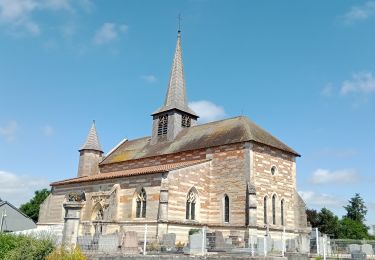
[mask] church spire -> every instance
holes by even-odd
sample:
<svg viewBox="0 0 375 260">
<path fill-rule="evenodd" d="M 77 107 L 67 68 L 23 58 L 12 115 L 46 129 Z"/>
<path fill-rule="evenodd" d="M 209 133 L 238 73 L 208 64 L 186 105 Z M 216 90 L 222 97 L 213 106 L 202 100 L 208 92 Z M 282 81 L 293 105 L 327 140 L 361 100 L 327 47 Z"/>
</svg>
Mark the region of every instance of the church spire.
<svg viewBox="0 0 375 260">
<path fill-rule="evenodd" d="M 198 117 L 188 106 L 185 83 L 181 44 L 181 32 L 179 29 L 177 37 L 177 42 L 173 60 L 167 92 L 163 106 L 153 113 L 153 126 L 151 144 L 155 144 L 161 141 L 171 141 L 184 129 L 196 125 Z"/>
<path fill-rule="evenodd" d="M 170 76 L 167 92 L 165 98 L 164 105 L 159 109 L 153 113 L 153 115 L 161 113 L 169 110 L 176 109 L 189 114 L 195 117 L 198 117 L 188 106 L 185 83 L 183 61 L 182 57 L 181 38 L 181 31 L 178 29 L 177 42 L 173 60 Z"/>
<path fill-rule="evenodd" d="M 91 128 L 89 132 L 86 140 L 80 151 L 85 150 L 94 150 L 102 152 L 102 150 L 96 130 L 95 119 L 92 124 Z"/>
</svg>

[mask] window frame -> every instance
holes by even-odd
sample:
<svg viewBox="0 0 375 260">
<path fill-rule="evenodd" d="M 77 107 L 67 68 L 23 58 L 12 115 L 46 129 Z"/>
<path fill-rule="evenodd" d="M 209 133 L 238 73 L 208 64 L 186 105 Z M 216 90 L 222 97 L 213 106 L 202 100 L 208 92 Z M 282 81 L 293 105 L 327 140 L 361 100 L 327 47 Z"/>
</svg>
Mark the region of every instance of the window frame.
<svg viewBox="0 0 375 260">
<path fill-rule="evenodd" d="M 196 191 L 192 188 L 193 189 L 190 189 L 186 197 L 186 215 L 185 213 L 186 220 L 191 221 L 196 221 L 197 219 L 197 212 L 196 207 L 198 200 L 198 195 Z"/>
<path fill-rule="evenodd" d="M 135 203 L 136 203 L 135 216 L 137 218 L 146 218 L 147 206 L 147 194 L 144 188 L 140 188 L 142 189 L 136 194 Z"/>
<path fill-rule="evenodd" d="M 268 209 L 267 204 L 268 200 L 268 196 L 265 196 L 263 200 L 263 209 L 264 213 L 263 211 L 264 224 L 267 225 L 268 223 L 268 211 L 267 213 Z"/>
<path fill-rule="evenodd" d="M 285 221 L 284 217 L 285 211 L 284 206 L 285 208 L 285 201 L 283 198 L 280 203 L 280 211 L 281 215 L 280 213 L 281 217 L 280 215 L 281 221 L 281 225 L 284 226 L 285 226 Z"/>
<path fill-rule="evenodd" d="M 224 202 L 223 205 L 224 205 L 223 210 L 223 215 L 224 223 L 230 223 L 230 200 L 228 195 L 226 194 L 224 194 L 223 201 Z"/>
<path fill-rule="evenodd" d="M 276 198 L 277 198 L 276 194 L 273 194 L 271 201 L 272 199 L 272 224 L 275 225 L 276 225 Z"/>
</svg>

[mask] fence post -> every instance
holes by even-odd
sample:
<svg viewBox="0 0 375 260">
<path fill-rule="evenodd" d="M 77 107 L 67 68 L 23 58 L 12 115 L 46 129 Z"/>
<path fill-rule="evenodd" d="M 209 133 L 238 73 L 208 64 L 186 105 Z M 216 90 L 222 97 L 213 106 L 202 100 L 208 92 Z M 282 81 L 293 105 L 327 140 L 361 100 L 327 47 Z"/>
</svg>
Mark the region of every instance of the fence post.
<svg viewBox="0 0 375 260">
<path fill-rule="evenodd" d="M 264 238 L 264 256 L 267 256 L 267 235 L 265 235 Z"/>
<path fill-rule="evenodd" d="M 205 252 L 205 242 L 206 238 L 205 233 L 205 228 L 203 225 L 202 230 L 202 253 L 204 256 Z"/>
<path fill-rule="evenodd" d="M 285 230 L 286 230 L 284 225 L 282 235 L 282 254 L 283 258 L 285 254 Z"/>
<path fill-rule="evenodd" d="M 255 252 L 254 251 L 253 237 L 254 236 L 250 235 L 250 240 L 251 254 L 252 258 L 253 257 Z"/>
<path fill-rule="evenodd" d="M 326 260 L 326 238 L 327 237 L 323 236 L 323 259 Z"/>
<path fill-rule="evenodd" d="M 316 237 L 316 244 L 317 252 L 317 256 L 320 256 L 319 240 L 319 233 L 318 228 L 315 229 Z"/>
<path fill-rule="evenodd" d="M 145 224 L 144 239 L 143 254 L 144 255 L 146 255 L 146 251 L 147 237 L 147 224 Z"/>
</svg>

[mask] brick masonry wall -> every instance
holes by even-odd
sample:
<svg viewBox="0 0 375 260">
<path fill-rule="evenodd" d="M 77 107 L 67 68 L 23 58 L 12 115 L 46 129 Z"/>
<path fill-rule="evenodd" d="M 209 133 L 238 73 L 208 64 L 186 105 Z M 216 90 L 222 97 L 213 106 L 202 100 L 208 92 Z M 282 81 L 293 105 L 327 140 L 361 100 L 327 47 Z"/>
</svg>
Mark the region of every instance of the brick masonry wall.
<svg viewBox="0 0 375 260">
<path fill-rule="evenodd" d="M 191 187 L 195 187 L 199 194 L 199 211 L 196 216 L 200 223 L 225 227 L 245 227 L 246 184 L 249 180 L 256 187 L 257 213 L 257 226 L 263 227 L 263 197 L 268 195 L 268 211 L 269 223 L 272 223 L 271 199 L 273 194 L 277 194 L 276 205 L 276 225 L 270 228 L 281 228 L 280 213 L 280 200 L 285 199 L 284 217 L 287 228 L 295 228 L 296 224 L 295 215 L 295 204 L 296 169 L 294 156 L 261 144 L 253 143 L 240 143 L 229 145 L 174 154 L 106 165 L 101 167 L 101 171 L 113 171 L 183 161 L 199 159 L 211 159 L 211 161 L 186 168 L 173 171 L 167 174 L 167 181 L 163 180 L 162 174 L 154 174 L 137 176 L 79 184 L 74 184 L 55 187 L 48 204 L 41 212 L 41 223 L 56 222 L 63 222 L 63 210 L 62 205 L 65 195 L 71 191 L 82 190 L 86 192 L 86 204 L 82 211 L 82 221 L 90 221 L 93 217 L 93 204 L 91 195 L 101 191 L 109 191 L 118 183 L 119 188 L 115 198 L 116 204 L 112 217 L 114 222 L 139 223 L 157 221 L 159 206 L 160 190 L 162 183 L 169 189 L 168 220 L 174 223 L 187 223 L 185 218 L 186 196 Z M 147 212 L 146 219 L 135 219 L 135 204 L 134 195 L 139 187 L 144 187 L 147 194 Z M 224 223 L 224 207 L 223 202 L 224 194 L 229 195 L 230 205 L 230 223 Z M 270 172 L 273 165 L 277 166 L 278 172 L 274 177 Z"/>
<path fill-rule="evenodd" d="M 49 199 L 44 202 L 45 206 L 41 210 L 41 216 L 39 223 L 63 222 L 63 215 L 64 211 L 63 207 L 63 203 L 67 194 L 73 191 L 84 191 L 86 196 L 86 201 L 81 213 L 81 217 L 82 221 L 89 221 L 95 218 L 93 211 L 95 204 L 91 198 L 100 192 L 109 192 L 117 184 L 119 184 L 119 188 L 115 196 L 116 196 L 115 201 L 118 203 L 110 203 L 107 211 L 111 218 L 107 221 L 136 221 L 140 222 L 147 221 L 156 221 L 158 212 L 161 178 L 161 174 L 150 174 L 148 175 L 136 176 L 107 180 L 77 184 L 73 184 L 55 187 Z M 147 196 L 147 204 L 146 219 L 137 219 L 135 215 L 135 198 L 136 190 L 142 187 L 145 189 Z"/>
<path fill-rule="evenodd" d="M 195 188 L 198 194 L 198 199 L 196 205 L 196 222 L 207 222 L 208 218 L 209 192 L 209 179 L 211 174 L 210 167 L 210 161 L 199 165 L 189 167 L 169 172 L 167 179 L 168 193 L 168 220 L 174 222 L 183 222 L 187 223 L 192 221 L 186 220 L 186 203 L 187 195 L 192 188 Z"/>
<path fill-rule="evenodd" d="M 252 172 L 251 181 L 255 184 L 257 195 L 257 222 L 258 226 L 264 226 L 264 197 L 267 196 L 268 222 L 270 224 L 270 228 L 281 228 L 281 200 L 284 199 L 284 222 L 287 228 L 295 228 L 295 218 L 294 214 L 295 206 L 296 170 L 295 157 L 289 154 L 273 148 L 263 145 L 254 143 L 252 146 L 252 152 L 250 156 Z M 273 225 L 272 220 L 272 196 L 276 193 L 276 225 Z M 271 175 L 271 166 L 277 166 L 277 171 L 275 175 Z"/>
<path fill-rule="evenodd" d="M 191 167 L 172 172 L 168 176 L 169 198 L 168 220 L 177 221 L 186 223 L 186 200 L 189 190 L 194 186 L 199 193 L 199 208 L 197 205 L 197 220 L 201 223 L 216 225 L 239 226 L 245 226 L 246 186 L 245 161 L 245 148 L 244 144 L 234 144 L 213 148 L 206 151 L 207 157 L 212 159 L 209 163 L 205 163 L 198 166 Z M 230 219 L 229 223 L 224 223 L 224 209 L 223 200 L 225 194 L 229 196 L 230 204 Z"/>
<path fill-rule="evenodd" d="M 244 226 L 245 224 L 246 187 L 246 156 L 245 158 L 246 150 L 245 144 L 236 144 L 219 147 L 212 149 L 212 174 L 210 177 L 210 187 L 209 192 L 210 196 L 209 211 L 209 223 L 212 224 L 236 226 Z M 229 197 L 230 213 L 229 223 L 224 223 L 224 197 L 225 193 Z"/>
</svg>

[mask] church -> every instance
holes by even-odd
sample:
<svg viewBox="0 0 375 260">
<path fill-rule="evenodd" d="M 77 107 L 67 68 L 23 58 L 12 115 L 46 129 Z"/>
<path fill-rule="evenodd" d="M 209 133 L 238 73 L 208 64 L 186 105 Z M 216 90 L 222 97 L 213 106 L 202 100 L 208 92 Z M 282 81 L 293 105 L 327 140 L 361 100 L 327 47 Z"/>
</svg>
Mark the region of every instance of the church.
<svg viewBox="0 0 375 260">
<path fill-rule="evenodd" d="M 86 141 L 79 151 L 79 160 L 78 173 L 76 177 L 51 183 L 52 192 L 41 206 L 38 225 L 49 226 L 62 226 L 67 222 L 66 203 L 70 201 L 80 202 L 77 227 L 78 235 L 108 234 L 125 231 L 136 231 L 141 238 L 147 223 L 149 238 L 158 239 L 167 233 L 175 233 L 178 241 L 187 242 L 189 230 L 205 228 L 220 231 L 227 237 L 235 233 L 245 241 L 250 235 L 261 236 L 267 234 L 279 236 L 284 229 L 288 238 L 294 238 L 308 233 L 311 229 L 307 224 L 304 202 L 296 190 L 296 159 L 301 156 L 294 150 L 244 116 L 236 117 L 204 124 L 198 124 L 199 115 L 188 107 L 181 44 L 181 32 L 178 30 L 177 41 L 166 95 L 163 105 L 152 113 L 152 122 L 151 135 L 132 140 L 125 139 L 106 154 L 102 150 L 94 122 L 90 130 Z"/>
</svg>

